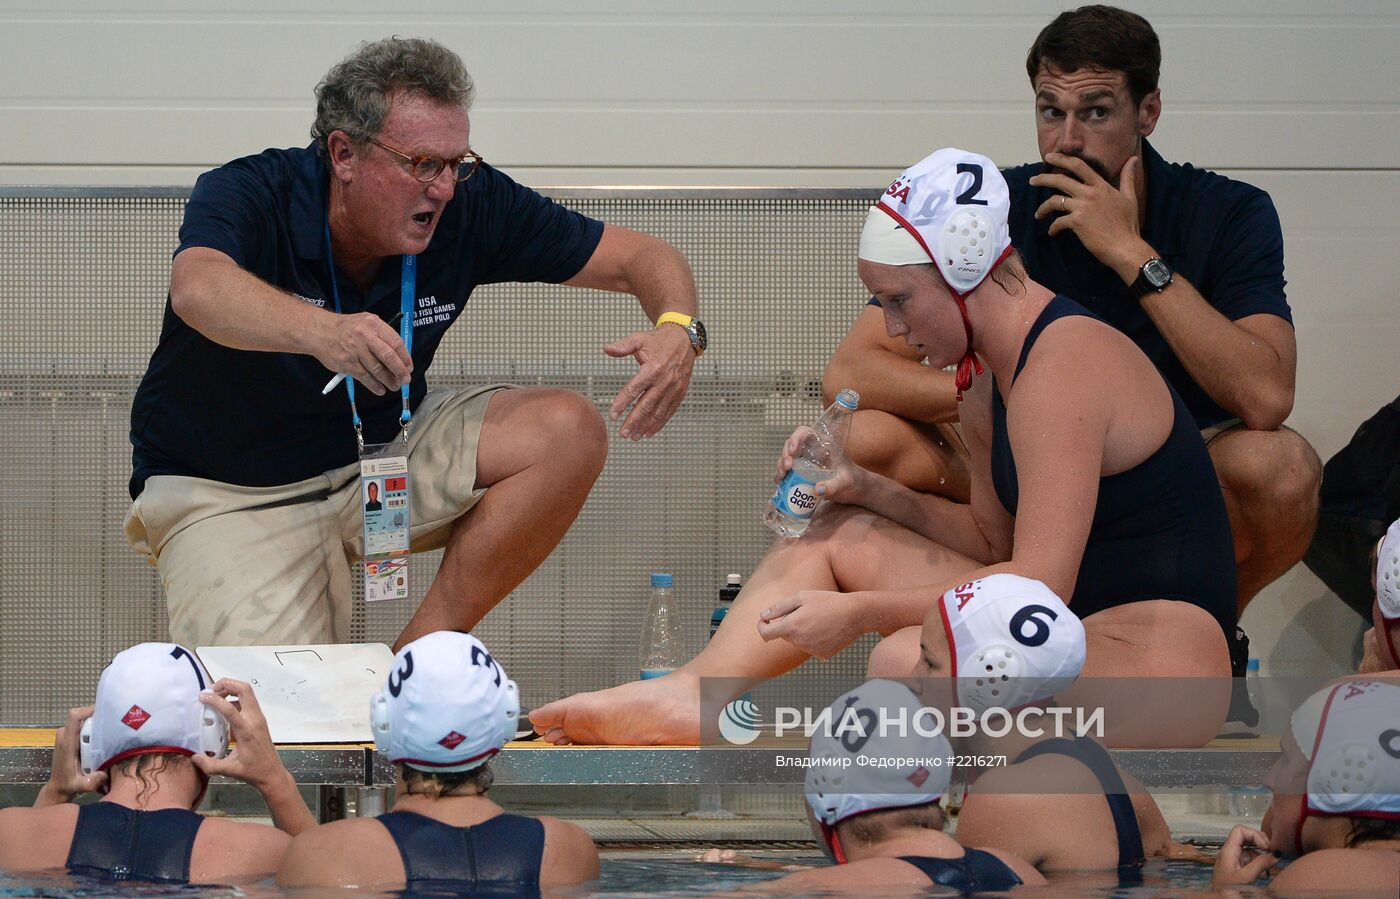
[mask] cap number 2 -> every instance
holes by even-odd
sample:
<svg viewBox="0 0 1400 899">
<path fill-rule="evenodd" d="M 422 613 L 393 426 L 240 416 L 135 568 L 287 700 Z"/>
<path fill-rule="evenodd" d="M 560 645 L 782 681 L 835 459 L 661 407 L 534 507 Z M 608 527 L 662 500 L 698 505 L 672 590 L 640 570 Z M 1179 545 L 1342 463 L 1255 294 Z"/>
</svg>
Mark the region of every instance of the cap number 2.
<svg viewBox="0 0 1400 899">
<path fill-rule="evenodd" d="M 988 201 L 975 197 L 982 187 L 983 179 L 983 169 L 979 164 L 971 163 L 959 163 L 956 168 L 959 175 L 967 173 L 972 174 L 973 178 L 971 185 L 956 197 L 955 203 L 961 205 L 988 205 Z"/>
</svg>

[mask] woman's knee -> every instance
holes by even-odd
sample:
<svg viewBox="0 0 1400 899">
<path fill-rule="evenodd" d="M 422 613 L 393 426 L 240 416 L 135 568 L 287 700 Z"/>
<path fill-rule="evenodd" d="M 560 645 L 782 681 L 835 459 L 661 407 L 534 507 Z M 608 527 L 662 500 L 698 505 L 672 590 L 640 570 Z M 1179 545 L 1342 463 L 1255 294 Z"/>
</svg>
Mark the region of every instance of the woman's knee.
<svg viewBox="0 0 1400 899">
<path fill-rule="evenodd" d="M 907 677 L 917 664 L 919 648 L 920 627 L 909 627 L 900 630 L 883 639 L 873 648 L 867 663 L 866 676 L 870 678 L 885 677 Z"/>
</svg>

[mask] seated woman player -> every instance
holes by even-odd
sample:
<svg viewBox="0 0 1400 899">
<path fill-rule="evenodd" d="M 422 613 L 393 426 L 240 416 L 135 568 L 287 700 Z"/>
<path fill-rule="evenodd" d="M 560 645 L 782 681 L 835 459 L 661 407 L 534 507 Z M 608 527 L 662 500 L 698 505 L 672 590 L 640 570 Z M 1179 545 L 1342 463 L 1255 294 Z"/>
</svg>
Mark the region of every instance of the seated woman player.
<svg viewBox="0 0 1400 899">
<path fill-rule="evenodd" d="M 847 463 L 816 490 L 827 499 L 802 538 L 777 541 L 702 654 L 668 676 L 553 702 L 532 712 L 531 722 L 551 742 L 694 743 L 701 738 L 700 691 L 703 678 L 727 678 L 735 696 L 750 681 L 779 675 L 813 656 L 828 658 L 867 632 L 887 636 L 871 657 L 871 675 L 907 674 L 917 660 L 919 627 L 945 590 L 1003 571 L 1042 581 L 1084 621 L 1088 646 L 1084 678 L 1137 678 L 1133 688 L 1108 691 L 1109 743 L 1121 746 L 1199 746 L 1219 732 L 1230 700 L 1228 637 L 1235 625 L 1234 561 L 1228 520 L 1208 453 L 1183 403 L 1132 341 L 1073 302 L 1030 279 L 1009 241 L 1007 185 L 989 158 L 944 148 L 903 173 L 870 212 L 861 237 L 858 273 L 883 308 L 887 330 L 911 344 L 937 368 L 957 363 L 962 423 L 972 462 L 970 505 L 921 494 Z M 780 468 L 790 467 L 804 433 L 798 431 L 784 448 Z"/>
</svg>

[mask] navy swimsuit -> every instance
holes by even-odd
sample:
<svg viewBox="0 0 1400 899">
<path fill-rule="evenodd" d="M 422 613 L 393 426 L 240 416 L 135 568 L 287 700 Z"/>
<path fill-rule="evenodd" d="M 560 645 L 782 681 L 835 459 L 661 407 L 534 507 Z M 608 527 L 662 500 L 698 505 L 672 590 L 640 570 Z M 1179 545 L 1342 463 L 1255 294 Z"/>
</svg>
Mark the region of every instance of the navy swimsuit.
<svg viewBox="0 0 1400 899">
<path fill-rule="evenodd" d="M 411 812 L 391 812 L 377 817 L 397 844 L 403 863 L 408 891 L 429 889 L 472 892 L 476 894 L 537 895 L 544 844 L 544 827 L 538 819 L 503 813 L 474 826 L 460 828 Z"/>
<path fill-rule="evenodd" d="M 189 866 L 195 838 L 204 818 L 196 812 L 182 809 L 167 809 L 147 812 L 128 808 L 113 802 L 100 802 L 80 807 L 66 866 L 69 873 L 89 875 L 110 879 L 184 884 L 189 882 Z"/>
<path fill-rule="evenodd" d="M 1232 537 L 1216 473 L 1196 425 L 1179 396 L 1168 384 L 1175 412 L 1173 426 L 1166 440 L 1152 455 L 1132 469 L 1100 479 L 1096 506 L 1070 606 L 1079 617 L 1132 602 L 1153 599 L 1179 600 L 1199 606 L 1215 617 L 1229 641 L 1236 625 L 1236 587 Z M 993 379 L 991 473 L 998 498 L 1011 516 L 1016 514 L 1019 496 L 1016 468 L 1007 431 L 1006 408 Z M 1097 317 L 1070 299 L 1057 295 L 1043 310 L 1027 334 L 1013 378 L 1019 376 L 1037 339 L 1052 322 L 1071 316 Z"/>
<path fill-rule="evenodd" d="M 1143 865 L 1145 854 L 1135 810 L 1125 785 L 1107 750 L 1094 740 L 1084 737 L 1070 738 L 1052 738 L 1034 744 L 1015 759 L 1015 764 L 1043 755 L 1062 755 L 1076 760 L 1085 765 L 1098 779 L 1111 813 L 1116 833 L 1118 852 L 1118 865 L 1120 872 Z"/>
<path fill-rule="evenodd" d="M 952 859 L 916 856 L 900 856 L 899 859 L 916 867 L 936 884 L 953 888 L 965 892 L 995 892 L 1004 891 L 1023 883 L 1019 876 L 999 858 L 985 851 L 968 848 L 961 858 Z"/>
</svg>

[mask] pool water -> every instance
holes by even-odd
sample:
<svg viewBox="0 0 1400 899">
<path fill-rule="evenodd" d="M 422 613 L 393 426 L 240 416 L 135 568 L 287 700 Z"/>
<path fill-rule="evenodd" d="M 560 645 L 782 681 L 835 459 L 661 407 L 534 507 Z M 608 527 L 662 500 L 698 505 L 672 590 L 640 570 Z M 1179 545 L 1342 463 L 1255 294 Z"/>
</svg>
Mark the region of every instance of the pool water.
<svg viewBox="0 0 1400 899">
<path fill-rule="evenodd" d="M 609 853 L 604 849 L 601 878 L 596 882 L 550 892 L 573 899 L 596 896 L 667 897 L 692 897 L 742 889 L 781 876 L 783 872 L 697 862 L 693 852 Z M 194 899 L 280 899 L 302 895 L 327 895 L 327 891 L 282 891 L 269 881 L 241 887 L 217 886 L 194 887 L 141 884 L 117 884 L 53 872 L 13 875 L 0 872 L 0 897 L 52 897 L 56 899 L 109 896 Z M 1103 899 L 1146 899 L 1150 897 L 1201 894 L 1210 892 L 1211 867 L 1192 862 L 1149 860 L 1138 883 L 1124 884 L 1112 873 L 1055 874 L 1051 879 L 1051 888 L 1034 893 L 1097 897 Z M 753 857 L 799 864 L 825 864 L 824 858 L 814 853 L 759 853 Z M 402 893 L 347 889 L 331 891 L 338 896 L 401 896 Z M 1264 889 L 1252 888 L 1236 891 L 1241 898 L 1264 896 Z M 947 889 L 931 888 L 919 895 L 938 896 L 955 895 Z"/>
</svg>

